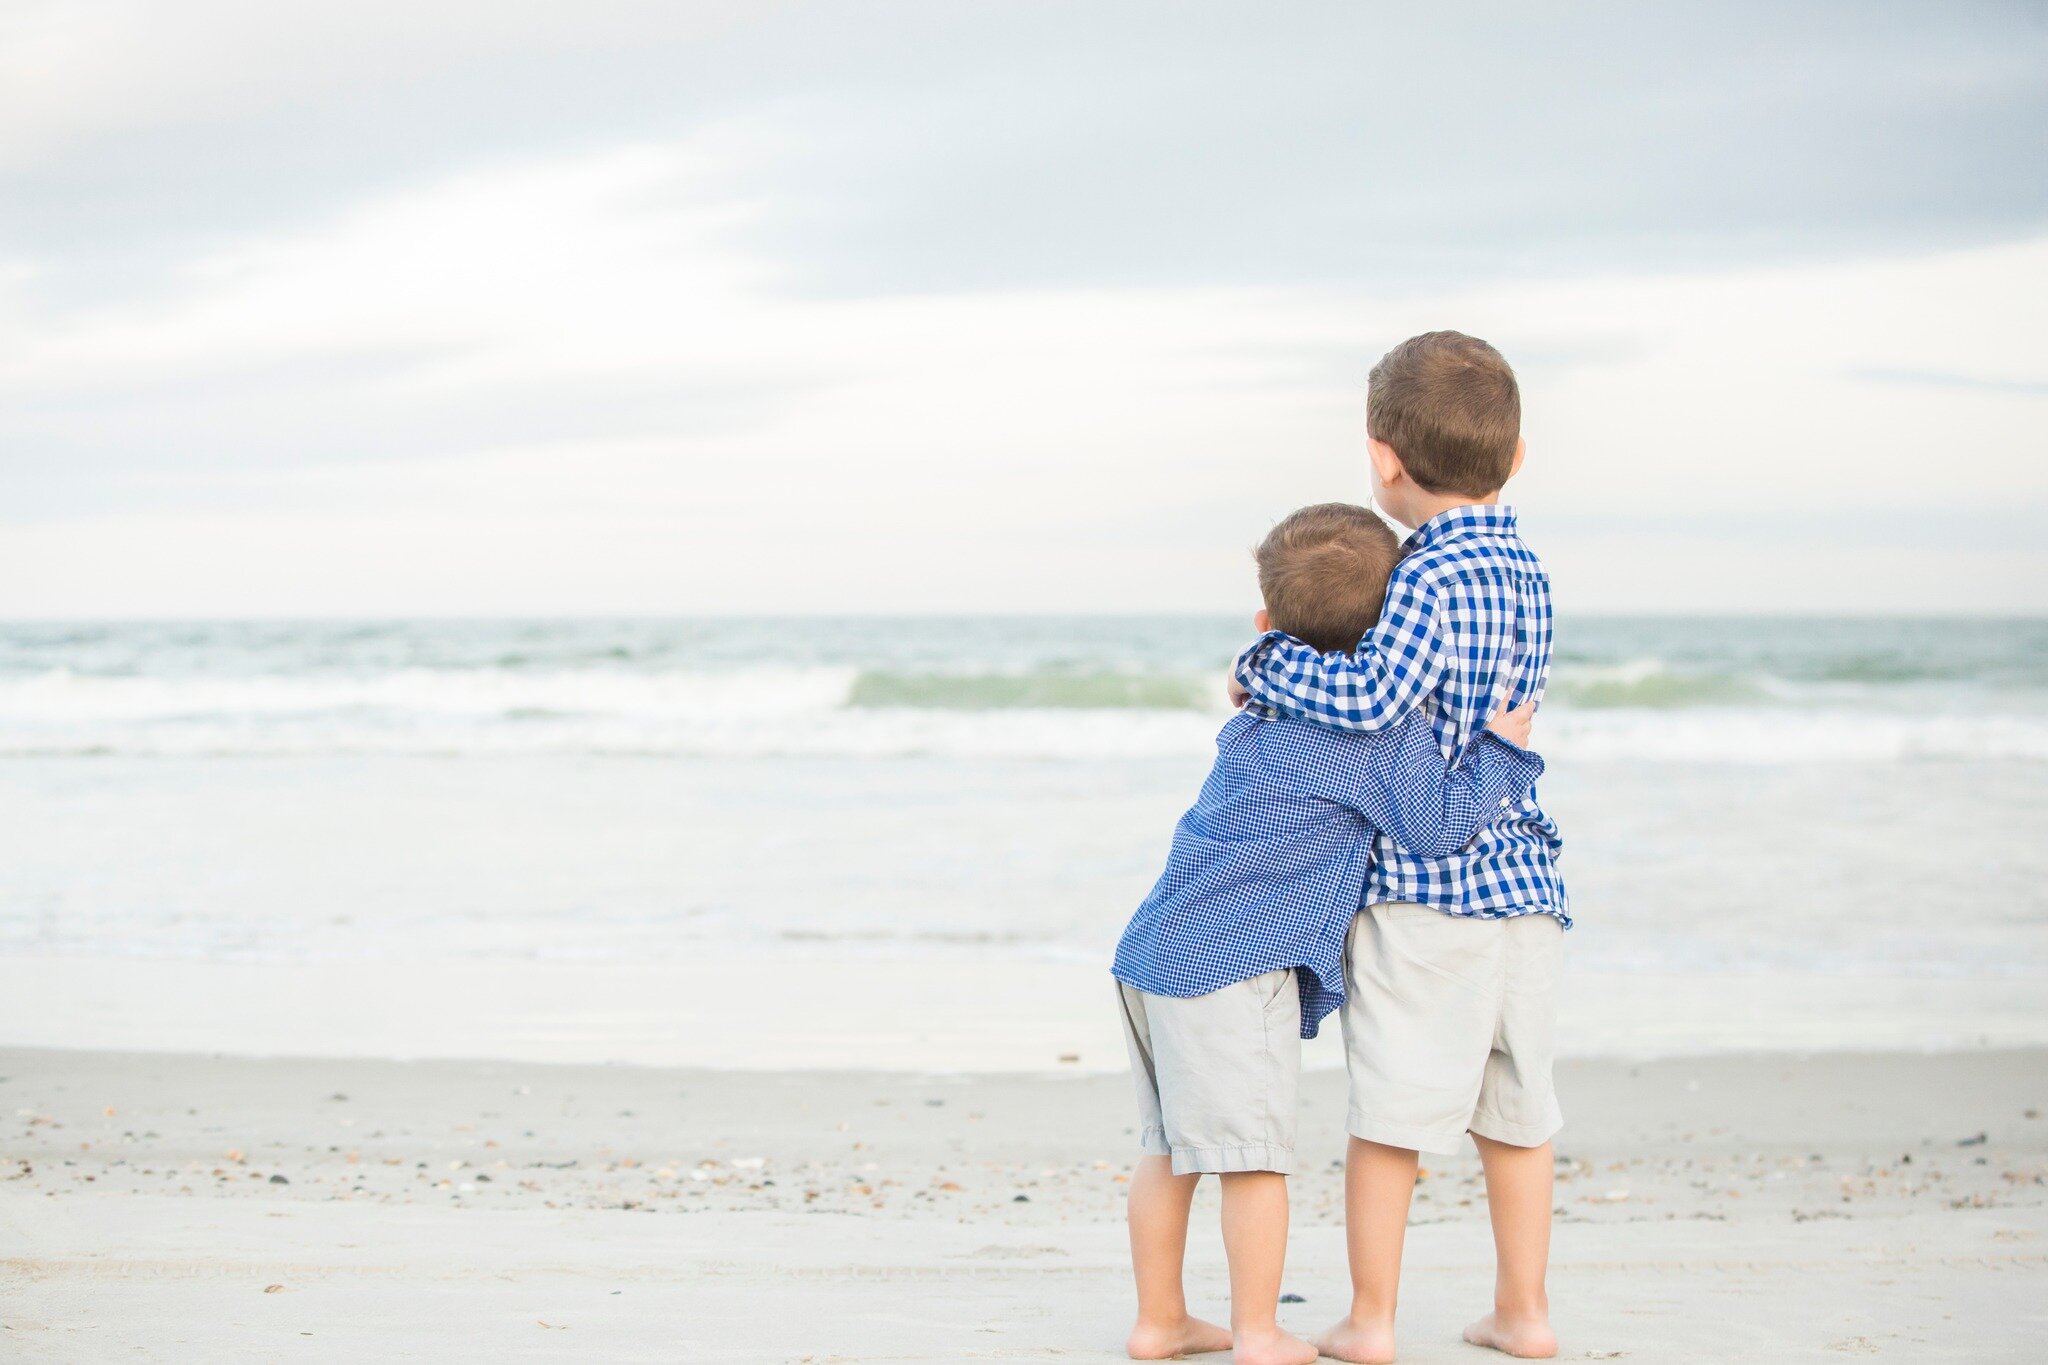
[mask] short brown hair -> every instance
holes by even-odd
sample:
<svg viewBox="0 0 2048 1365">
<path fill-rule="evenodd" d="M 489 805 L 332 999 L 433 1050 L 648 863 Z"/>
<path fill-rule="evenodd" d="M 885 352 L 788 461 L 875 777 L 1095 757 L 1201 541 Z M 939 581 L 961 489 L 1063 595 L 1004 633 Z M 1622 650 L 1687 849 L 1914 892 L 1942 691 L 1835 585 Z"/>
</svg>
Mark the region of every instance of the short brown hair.
<svg viewBox="0 0 2048 1365">
<path fill-rule="evenodd" d="M 1255 551 L 1260 587 L 1272 628 L 1286 632 L 1321 651 L 1352 651 L 1378 620 L 1390 575 L 1400 556 L 1399 541 L 1385 522 L 1367 508 L 1342 502 L 1307 506 L 1287 516 L 1272 529 Z"/>
<path fill-rule="evenodd" d="M 1520 433 L 1520 401 L 1516 375 L 1500 353 L 1487 342 L 1456 331 L 1435 331 L 1412 337 L 1388 351 L 1370 372 L 1367 407 L 1368 436 L 1392 446 L 1411 479 L 1431 493 L 1486 497 L 1498 492 L 1510 476 Z"/>
</svg>

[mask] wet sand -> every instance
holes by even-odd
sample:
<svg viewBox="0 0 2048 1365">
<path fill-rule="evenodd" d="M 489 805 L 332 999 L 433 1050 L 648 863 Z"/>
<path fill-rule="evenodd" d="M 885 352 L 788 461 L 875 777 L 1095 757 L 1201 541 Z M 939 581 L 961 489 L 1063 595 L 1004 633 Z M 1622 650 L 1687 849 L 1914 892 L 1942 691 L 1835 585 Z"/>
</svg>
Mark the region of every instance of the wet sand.
<svg viewBox="0 0 2048 1365">
<path fill-rule="evenodd" d="M 490 1062 L 304 1060 L 11 1049 L 0 1060 L 0 1360 L 1112 1361 L 1129 1311 L 1119 1217 L 1133 1140 L 1127 1077 L 677 1070 Z M 1921 1055 L 1744 1056 L 1561 1064 L 1568 1127 L 1559 1145 L 1554 1303 L 1566 1359 L 2016 1361 L 2040 1359 L 2048 1290 L 2048 1051 L 2014 1050 Z M 1476 1162 L 1433 1159 L 1418 1194 L 1403 1317 L 1404 1362 L 1497 1359 L 1456 1342 L 1457 1327 L 1486 1306 L 1490 1260 Z M 1306 1079 L 1304 1174 L 1297 1179 L 1288 1323 L 1313 1331 L 1342 1309 L 1340 1074 L 1317 1071 Z M 1196 1311 L 1224 1312 L 1222 1263 L 1206 1191 L 1191 1255 Z"/>
<path fill-rule="evenodd" d="M 707 949 L 685 960 L 587 961 L 360 957 L 312 962 L 234 961 L 0 953 L 0 1039 L 12 1047 L 289 1057 L 479 1058 L 572 1065 L 586 1063 L 738 1071 L 1123 1072 L 1129 1062 L 1104 962 L 1104 954 L 1084 961 L 876 957 Z M 1626 1058 L 1784 1051 L 1789 1039 L 1814 1052 L 2048 1047 L 2048 972 L 2017 971 L 1990 977 L 1756 970 L 1737 973 L 1587 967 L 1571 942 L 1560 989 L 1558 1031 L 1564 1056 Z M 1334 1025 L 1303 1049 L 1306 1068 L 1342 1068 L 1342 1045 Z"/>
</svg>

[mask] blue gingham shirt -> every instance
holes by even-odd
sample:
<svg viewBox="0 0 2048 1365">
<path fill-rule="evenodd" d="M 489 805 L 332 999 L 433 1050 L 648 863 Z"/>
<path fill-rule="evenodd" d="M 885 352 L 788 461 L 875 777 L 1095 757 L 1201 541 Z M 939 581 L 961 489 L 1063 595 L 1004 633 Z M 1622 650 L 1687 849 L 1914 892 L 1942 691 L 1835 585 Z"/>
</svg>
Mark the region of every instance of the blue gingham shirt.
<svg viewBox="0 0 2048 1365">
<path fill-rule="evenodd" d="M 1514 807 L 1543 768 L 1541 759 L 1488 731 L 1448 774 L 1430 724 L 1421 716 L 1379 734 L 1358 734 L 1241 712 L 1225 724 L 1217 739 L 1218 756 L 1195 804 L 1177 824 L 1166 869 L 1134 915 L 1115 950 L 1113 975 L 1139 990 L 1166 996 L 1194 997 L 1283 968 L 1296 968 L 1304 1037 L 1315 1037 L 1319 1022 L 1344 999 L 1341 960 L 1346 932 L 1356 912 L 1376 830 L 1395 832 L 1405 846 L 1442 854 L 1463 845 L 1486 820 Z"/>
<path fill-rule="evenodd" d="M 1405 541 L 1378 624 L 1353 653 L 1323 653 L 1282 633 L 1268 632 L 1240 658 L 1235 673 L 1259 714 L 1293 717 L 1351 732 L 1378 731 L 1419 711 L 1429 717 L 1443 756 L 1459 754 L 1499 708 L 1541 698 L 1550 670 L 1553 629 L 1550 584 L 1540 562 L 1520 537 L 1512 509 L 1484 505 L 1453 508 L 1429 520 Z M 1415 901 L 1457 916 L 1497 918 L 1548 912 L 1570 927 L 1567 896 L 1555 864 L 1562 840 L 1531 791 L 1508 817 L 1489 825 L 1464 847 L 1443 853 L 1410 845 L 1395 832 L 1381 831 L 1363 903 Z"/>
</svg>

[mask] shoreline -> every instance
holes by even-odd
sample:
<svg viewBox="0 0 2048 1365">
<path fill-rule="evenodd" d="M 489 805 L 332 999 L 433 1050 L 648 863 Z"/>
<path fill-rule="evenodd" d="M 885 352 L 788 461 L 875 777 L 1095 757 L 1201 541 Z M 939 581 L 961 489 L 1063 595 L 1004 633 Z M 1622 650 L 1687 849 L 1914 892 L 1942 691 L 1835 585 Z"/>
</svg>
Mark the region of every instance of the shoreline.
<svg viewBox="0 0 2048 1365">
<path fill-rule="evenodd" d="M 0 953 L 0 1046 L 281 1057 L 429 1059 L 715 1068 L 738 1071 L 919 1071 L 945 1074 L 1121 1071 L 1128 1065 L 1104 965 L 1038 960 L 864 958 L 798 951 L 748 954 L 728 950 L 687 960 L 626 962 L 513 959 L 235 962 Z M 1888 1051 L 1920 1054 L 2048 1045 L 2048 978 L 1849 976 L 1787 971 L 1721 975 L 1587 970 L 1568 961 L 1559 997 L 1561 1056 L 1627 1058 Z M 1333 1020 L 1303 1056 L 1310 1070 L 1343 1065 Z"/>
<path fill-rule="evenodd" d="M 229 1058 L 5 1048 L 0 1060 L 0 1354 L 24 1360 L 362 1358 L 785 1361 L 1116 1360 L 1128 1304 L 1120 1197 L 1136 1144 L 1127 1076 L 727 1071 L 524 1063 Z M 1567 1358 L 1777 1362 L 1869 1355 L 1919 1361 L 2022 1361 L 2047 1321 L 2048 1224 L 2048 1049 L 1933 1055 L 1885 1053 L 1562 1062 L 1555 1304 Z M 1402 1359 L 1412 1365 L 1473 1360 L 1455 1330 L 1484 1306 L 1491 1260 L 1476 1162 L 1469 1154 L 1430 1161 L 1414 1207 Z M 1340 1073 L 1306 1076 L 1289 1291 L 1289 1326 L 1317 1330 L 1342 1304 Z M 1218 1311 L 1225 1295 L 1212 1182 L 1205 1182 L 1190 1261 L 1197 1311 Z"/>
</svg>

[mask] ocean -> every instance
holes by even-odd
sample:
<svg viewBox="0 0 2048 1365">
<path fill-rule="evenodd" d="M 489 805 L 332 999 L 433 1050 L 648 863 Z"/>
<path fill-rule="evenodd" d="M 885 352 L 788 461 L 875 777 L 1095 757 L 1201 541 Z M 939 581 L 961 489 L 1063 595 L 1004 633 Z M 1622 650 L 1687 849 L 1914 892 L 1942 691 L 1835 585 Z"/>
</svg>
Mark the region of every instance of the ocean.
<svg viewBox="0 0 2048 1365">
<path fill-rule="evenodd" d="M 656 962 L 734 952 L 848 959 L 1102 962 L 1208 766 L 1227 664 L 1250 630 L 1233 618 L 14 623 L 0 628 L 0 954 L 225 962 L 407 961 Z M 1540 792 L 1565 832 L 1574 962 L 1596 972 L 1693 978 L 1775 972 L 1993 982 L 2048 976 L 2048 621 L 1565 619 L 1535 743 L 1552 765 Z"/>
<path fill-rule="evenodd" d="M 1201 617 L 325 622 L 0 625 L 0 756 L 8 757 L 591 754 L 697 757 L 1171 758 L 1202 751 L 1221 716 L 1223 672 L 1249 633 L 1244 621 Z M 1767 765 L 1851 760 L 2048 759 L 2048 621 L 1604 618 L 1563 622 L 1544 720 L 1546 747 L 1560 758 L 1650 758 Z"/>
</svg>

